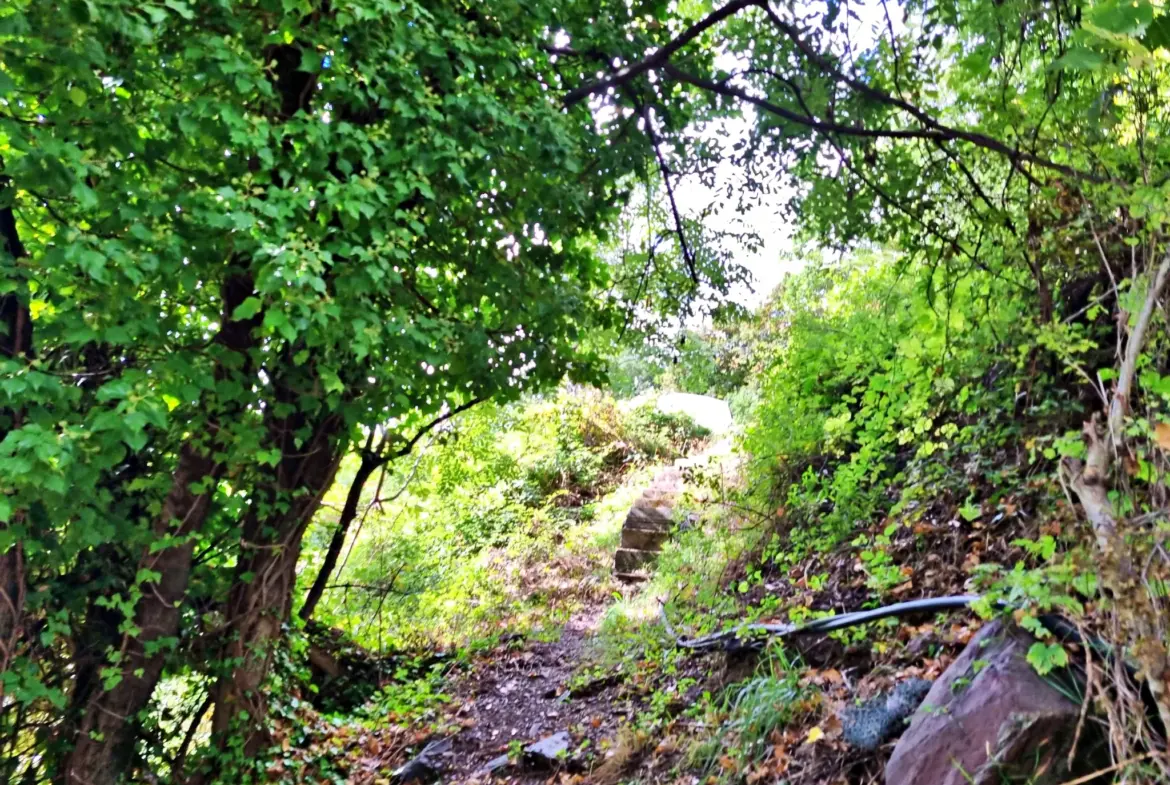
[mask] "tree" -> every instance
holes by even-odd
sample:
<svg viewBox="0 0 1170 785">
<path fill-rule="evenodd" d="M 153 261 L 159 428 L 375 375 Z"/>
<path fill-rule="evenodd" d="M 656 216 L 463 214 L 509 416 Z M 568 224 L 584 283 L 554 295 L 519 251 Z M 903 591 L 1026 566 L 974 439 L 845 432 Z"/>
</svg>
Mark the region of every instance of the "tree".
<svg viewBox="0 0 1170 785">
<path fill-rule="evenodd" d="M 20 0 L 0 10 L 0 139 L 4 341 L 0 355 L 0 626 L 4 744 L 28 778 L 105 784 L 139 764 L 142 713 L 163 673 L 192 669 L 212 678 L 218 744 L 250 756 L 265 744 L 263 682 L 294 605 L 292 592 L 301 537 L 345 450 L 379 427 L 387 433 L 386 455 L 404 453 L 425 428 L 477 399 L 507 397 L 563 377 L 596 378 L 598 357 L 580 341 L 585 330 L 612 327 L 622 314 L 595 296 L 610 280 L 594 249 L 623 199 L 624 180 L 642 169 L 647 153 L 627 117 L 599 125 L 585 106 L 565 111 L 557 100 L 564 78 L 552 48 L 556 34 L 630 47 L 617 32 L 658 8 L 604 4 L 313 2 L 300 1 L 49 4 Z"/>
</svg>

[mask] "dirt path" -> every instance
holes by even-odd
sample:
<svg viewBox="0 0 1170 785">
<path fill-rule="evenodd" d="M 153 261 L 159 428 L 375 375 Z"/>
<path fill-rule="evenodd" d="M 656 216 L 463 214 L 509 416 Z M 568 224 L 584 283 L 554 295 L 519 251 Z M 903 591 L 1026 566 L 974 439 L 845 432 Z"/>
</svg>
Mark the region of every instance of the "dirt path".
<svg viewBox="0 0 1170 785">
<path fill-rule="evenodd" d="M 517 649 L 499 650 L 476 662 L 471 670 L 458 676 L 448 690 L 457 708 L 455 717 L 466 726 L 453 740 L 445 782 L 487 781 L 489 777 L 483 767 L 520 747 L 563 732 L 569 733 L 568 765 L 598 751 L 602 739 L 614 737 L 619 722 L 637 707 L 623 697 L 621 673 L 611 670 L 572 679 L 579 668 L 593 661 L 593 639 L 605 609 L 598 606 L 581 610 L 567 622 L 559 639 L 551 642 L 529 642 Z M 547 767 L 522 763 L 498 768 L 489 776 L 496 782 L 544 782 L 551 774 Z"/>
<path fill-rule="evenodd" d="M 598 630 L 609 605 L 606 599 L 589 603 L 570 617 L 554 641 L 530 640 L 495 649 L 475 659 L 469 669 L 452 675 L 444 690 L 451 698 L 447 719 L 462 727 L 436 759 L 444 783 L 531 783 L 555 781 L 558 772 L 580 773 L 604 760 L 617 739 L 619 728 L 647 707 L 648 691 L 639 687 L 641 680 L 614 668 L 599 667 Z M 729 438 L 712 443 L 692 457 L 675 461 L 674 469 L 688 470 L 715 464 L 724 482 L 735 473 Z M 522 755 L 524 747 L 559 735 L 567 746 L 561 761 L 551 763 L 546 757 Z M 612 553 L 604 554 L 607 567 L 612 568 Z"/>
</svg>

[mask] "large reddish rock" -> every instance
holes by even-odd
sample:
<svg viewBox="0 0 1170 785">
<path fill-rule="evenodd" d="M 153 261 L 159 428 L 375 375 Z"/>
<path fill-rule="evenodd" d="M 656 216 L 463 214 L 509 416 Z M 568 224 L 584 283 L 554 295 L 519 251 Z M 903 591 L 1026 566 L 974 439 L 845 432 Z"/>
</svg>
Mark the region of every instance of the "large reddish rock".
<svg viewBox="0 0 1170 785">
<path fill-rule="evenodd" d="M 1025 658 L 1035 639 L 1020 629 L 996 621 L 986 625 L 932 687 L 896 747 L 884 773 L 887 785 L 998 785 L 1005 782 L 1060 783 L 1069 773 L 1066 762 L 1081 708 L 1038 675 Z"/>
</svg>

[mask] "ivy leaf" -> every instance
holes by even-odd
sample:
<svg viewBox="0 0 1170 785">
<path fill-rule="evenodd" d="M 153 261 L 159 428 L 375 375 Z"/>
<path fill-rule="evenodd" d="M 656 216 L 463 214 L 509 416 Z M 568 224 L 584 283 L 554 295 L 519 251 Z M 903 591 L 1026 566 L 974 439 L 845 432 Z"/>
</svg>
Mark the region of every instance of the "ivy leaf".
<svg viewBox="0 0 1170 785">
<path fill-rule="evenodd" d="M 280 449 L 274 448 L 275 449 L 264 451 L 260 451 L 256 453 L 256 457 L 259 462 L 271 466 L 275 466 L 281 461 L 282 453 Z"/>
<path fill-rule="evenodd" d="M 963 506 L 959 508 L 958 512 L 963 519 L 968 522 L 972 522 L 978 519 L 982 515 L 982 510 L 980 506 L 967 501 Z"/>
<path fill-rule="evenodd" d="M 1067 653 L 1061 644 L 1057 643 L 1048 644 L 1037 642 L 1030 647 L 1026 658 L 1039 675 L 1043 676 L 1055 669 L 1067 666 L 1068 662 L 1068 657 Z"/>
</svg>

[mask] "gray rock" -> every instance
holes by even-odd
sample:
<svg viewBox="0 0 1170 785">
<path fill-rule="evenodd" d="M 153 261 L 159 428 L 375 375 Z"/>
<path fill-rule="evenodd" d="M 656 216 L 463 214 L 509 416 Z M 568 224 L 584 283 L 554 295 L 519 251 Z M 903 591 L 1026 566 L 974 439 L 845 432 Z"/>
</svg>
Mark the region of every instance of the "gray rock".
<svg viewBox="0 0 1170 785">
<path fill-rule="evenodd" d="M 902 729 L 905 721 L 918 707 L 931 687 L 931 682 L 915 678 L 901 682 L 887 695 L 879 695 L 862 706 L 849 708 L 841 712 L 842 739 L 851 746 L 868 751 L 874 750 Z"/>
<path fill-rule="evenodd" d="M 510 764 L 510 757 L 506 754 L 497 757 L 488 762 L 482 767 L 473 773 L 473 777 L 479 777 L 493 772 Z"/>
<path fill-rule="evenodd" d="M 625 527 L 647 529 L 655 529 L 668 532 L 673 525 L 672 508 L 664 505 L 658 506 L 651 506 L 640 501 L 631 508 L 623 525 Z"/>
<path fill-rule="evenodd" d="M 570 734 L 566 731 L 562 731 L 530 744 L 525 748 L 524 753 L 526 762 L 537 766 L 550 768 L 560 766 L 564 761 L 571 743 Z"/>
<path fill-rule="evenodd" d="M 654 561 L 658 554 L 656 551 L 627 549 L 621 548 L 615 554 L 615 572 L 620 575 L 633 574 Z"/>
<path fill-rule="evenodd" d="M 452 738 L 447 738 L 426 745 L 419 755 L 393 772 L 390 781 L 396 785 L 406 785 L 417 782 L 429 782 L 438 778 L 442 773 L 445 766 L 442 759 L 450 754 L 452 747 Z"/>
<path fill-rule="evenodd" d="M 997 785 L 1002 782 L 1026 781 L 1035 785 L 1063 781 L 1069 772 L 1064 765 L 1079 716 L 1080 707 L 1039 676 L 1025 659 L 1034 639 L 1022 631 L 996 621 L 986 625 L 931 688 L 896 747 L 885 771 L 886 785 Z M 1033 778 L 1036 772 L 1043 772 L 1040 779 Z"/>
<path fill-rule="evenodd" d="M 623 527 L 621 534 L 621 547 L 636 550 L 647 550 L 658 551 L 670 536 L 670 532 L 657 529 L 644 529 L 628 527 Z"/>
<path fill-rule="evenodd" d="M 557 768 L 563 765 L 566 761 L 565 757 L 569 749 L 571 742 L 570 733 L 562 731 L 539 740 L 525 747 L 523 753 L 523 762 L 530 767 L 544 769 Z M 512 764 L 511 758 L 506 754 L 492 759 L 479 769 L 473 773 L 472 777 L 478 777 L 488 774 Z"/>
</svg>

